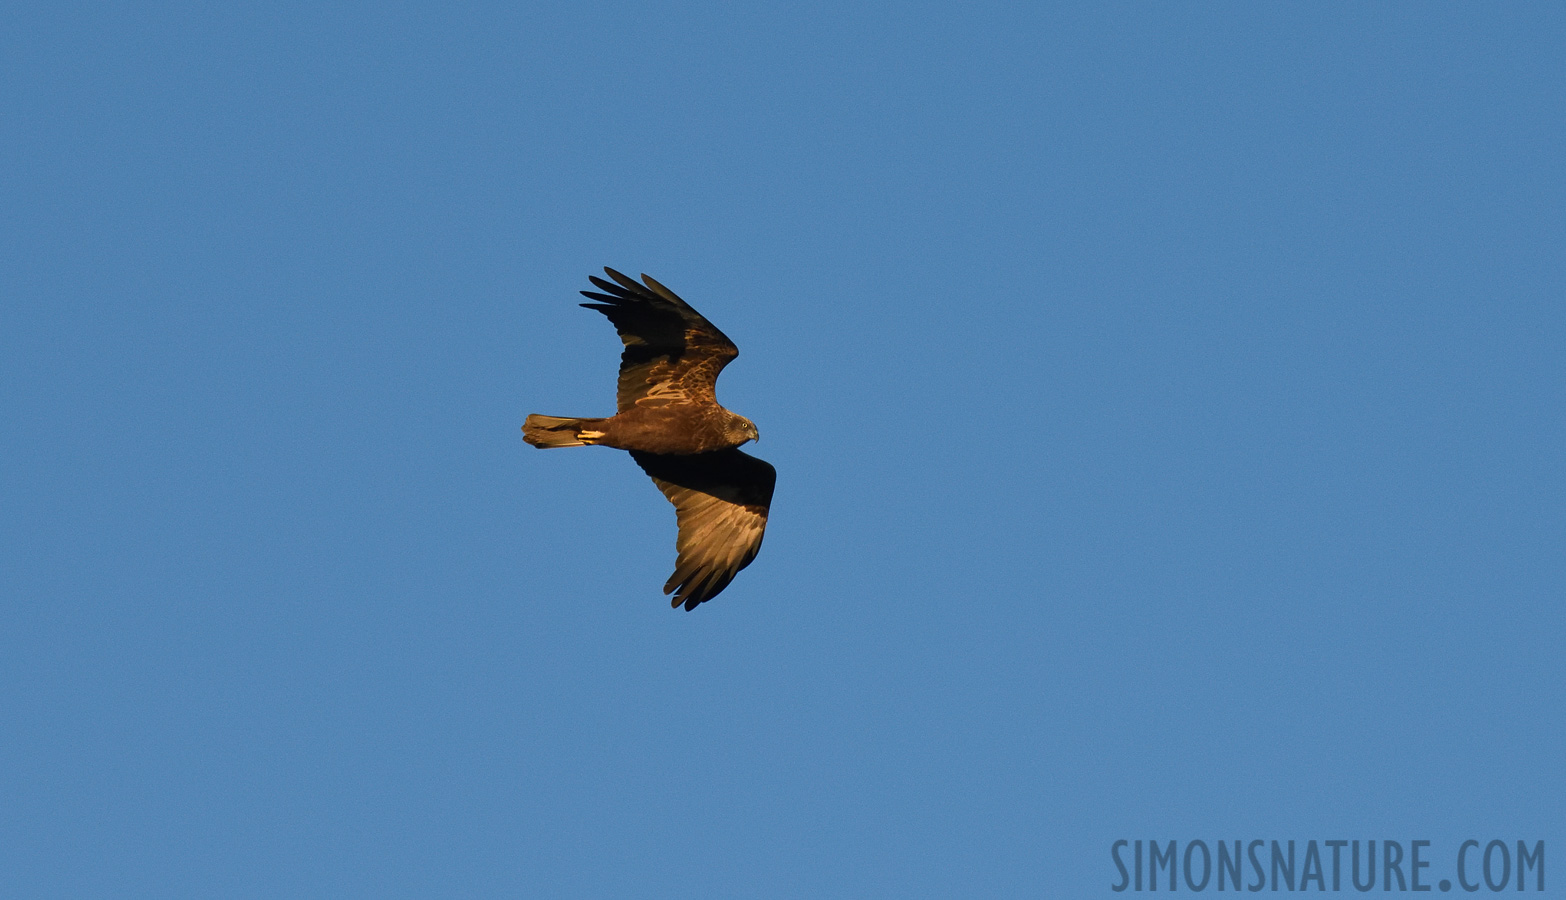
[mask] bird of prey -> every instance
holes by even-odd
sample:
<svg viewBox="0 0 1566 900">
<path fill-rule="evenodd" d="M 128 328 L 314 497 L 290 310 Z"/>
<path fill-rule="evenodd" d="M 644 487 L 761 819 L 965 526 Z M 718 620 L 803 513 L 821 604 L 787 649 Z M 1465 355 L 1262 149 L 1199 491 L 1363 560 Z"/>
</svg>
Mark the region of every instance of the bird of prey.
<svg viewBox="0 0 1566 900">
<path fill-rule="evenodd" d="M 681 298 L 644 273 L 642 284 L 610 268 L 604 269 L 613 282 L 589 275 L 589 280 L 601 291 L 580 291 L 593 302 L 579 305 L 605 314 L 624 343 L 618 379 L 617 414 L 604 418 L 571 418 L 529 414 L 522 428 L 526 442 L 537 448 L 601 445 L 626 450 L 677 510 L 677 566 L 662 590 L 688 611 L 718 595 L 755 557 L 762 542 L 776 477 L 775 467 L 736 448 L 760 437 L 754 422 L 717 404 L 714 384 L 724 366 L 739 354 L 734 343 Z"/>
</svg>

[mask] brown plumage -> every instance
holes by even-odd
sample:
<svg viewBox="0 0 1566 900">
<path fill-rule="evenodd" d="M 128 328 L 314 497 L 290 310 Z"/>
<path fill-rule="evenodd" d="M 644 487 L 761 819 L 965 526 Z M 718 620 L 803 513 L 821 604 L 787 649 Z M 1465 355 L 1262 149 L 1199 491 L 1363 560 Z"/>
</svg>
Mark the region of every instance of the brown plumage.
<svg viewBox="0 0 1566 900">
<path fill-rule="evenodd" d="M 675 294 L 644 273 L 643 285 L 612 269 L 604 269 L 614 282 L 590 276 L 589 280 L 602 292 L 580 292 L 596 302 L 580 304 L 608 316 L 624 343 L 618 382 L 616 415 L 605 418 L 567 418 L 529 414 L 523 427 L 525 441 L 538 448 L 601 445 L 627 450 L 678 511 L 677 568 L 664 587 L 664 594 L 674 593 L 672 605 L 690 610 L 719 594 L 755 557 L 763 538 L 777 472 L 770 464 L 739 451 L 740 444 L 760 438 L 753 422 L 722 407 L 715 398 L 715 382 L 723 367 L 739 354 L 733 342 Z"/>
</svg>

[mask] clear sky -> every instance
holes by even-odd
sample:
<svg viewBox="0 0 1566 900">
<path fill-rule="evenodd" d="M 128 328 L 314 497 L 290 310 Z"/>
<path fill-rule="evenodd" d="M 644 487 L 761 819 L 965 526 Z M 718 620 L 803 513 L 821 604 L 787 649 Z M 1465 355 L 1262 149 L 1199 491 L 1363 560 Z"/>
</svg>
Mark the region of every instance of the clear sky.
<svg viewBox="0 0 1566 900">
<path fill-rule="evenodd" d="M 1546 841 L 1552 878 L 1566 860 L 1566 427 L 1566 7 L 1546 3 L 859 4 L 7 3 L 0 32 L 0 894 L 38 898 L 755 897 L 1112 897 L 1114 840 L 1429 841 L 1425 884 L 1452 877 L 1462 840 Z M 619 341 L 575 293 L 603 266 L 653 274 L 739 343 L 719 398 L 756 422 L 779 481 L 763 552 L 722 596 L 692 613 L 671 610 L 658 590 L 673 566 L 674 511 L 624 453 L 600 448 L 538 452 L 520 440 L 524 415 L 609 413 Z"/>
</svg>

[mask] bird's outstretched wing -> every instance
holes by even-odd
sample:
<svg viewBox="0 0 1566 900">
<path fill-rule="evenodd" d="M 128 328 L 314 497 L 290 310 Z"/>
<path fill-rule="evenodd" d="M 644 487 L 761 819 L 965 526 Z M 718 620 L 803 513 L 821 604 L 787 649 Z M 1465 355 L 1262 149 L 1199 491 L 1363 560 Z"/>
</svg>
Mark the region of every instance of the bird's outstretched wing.
<svg viewBox="0 0 1566 900">
<path fill-rule="evenodd" d="M 631 455 L 678 510 L 677 567 L 663 589 L 666 594 L 673 593 L 672 605 L 690 610 L 721 592 L 737 574 L 754 559 L 762 542 L 776 477 L 773 465 L 734 449 L 691 455 L 664 455 L 631 451 Z"/>
<path fill-rule="evenodd" d="M 580 291 L 583 295 L 598 302 L 580 304 L 604 313 L 615 327 L 624 344 L 616 395 L 620 413 L 638 405 L 691 402 L 715 402 L 715 382 L 723 367 L 739 353 L 732 341 L 669 289 L 643 274 L 644 285 L 608 267 L 604 270 L 615 282 L 591 276 L 589 280 L 603 292 Z"/>
</svg>

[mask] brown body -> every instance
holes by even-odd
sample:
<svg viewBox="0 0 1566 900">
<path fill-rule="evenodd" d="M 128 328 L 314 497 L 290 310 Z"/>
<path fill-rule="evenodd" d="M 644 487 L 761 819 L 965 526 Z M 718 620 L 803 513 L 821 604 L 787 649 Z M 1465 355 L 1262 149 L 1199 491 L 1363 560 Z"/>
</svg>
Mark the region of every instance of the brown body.
<svg viewBox="0 0 1566 900">
<path fill-rule="evenodd" d="M 600 445 L 629 451 L 689 455 L 736 447 L 752 439 L 753 427 L 748 420 L 714 403 L 705 405 L 660 403 L 654 405 L 634 406 L 609 418 L 564 418 L 530 415 L 524 427 L 524 439 L 536 446 Z"/>
<path fill-rule="evenodd" d="M 734 344 L 684 301 L 644 274 L 644 285 L 608 268 L 613 283 L 594 277 L 589 279 L 604 292 L 581 292 L 597 302 L 582 305 L 602 312 L 613 322 L 624 344 L 618 382 L 616 415 L 603 418 L 568 418 L 530 414 L 523 425 L 524 439 L 537 448 L 600 445 L 627 450 L 676 508 L 679 527 L 676 569 L 663 590 L 674 594 L 673 603 L 689 610 L 718 594 L 756 555 L 763 537 L 776 475 L 774 467 L 736 449 L 743 443 L 760 438 L 753 422 L 717 404 L 714 384 L 722 368 L 739 353 Z"/>
</svg>

